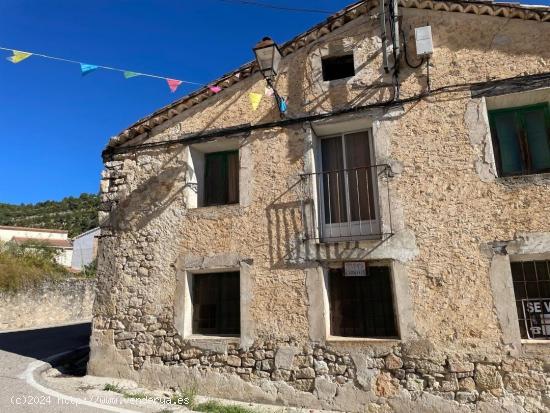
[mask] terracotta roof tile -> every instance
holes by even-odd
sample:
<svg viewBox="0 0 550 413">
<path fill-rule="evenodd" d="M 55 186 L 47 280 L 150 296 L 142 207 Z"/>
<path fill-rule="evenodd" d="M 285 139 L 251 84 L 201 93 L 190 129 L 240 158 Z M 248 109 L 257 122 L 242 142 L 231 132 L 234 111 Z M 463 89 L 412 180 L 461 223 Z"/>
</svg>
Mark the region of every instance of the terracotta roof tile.
<svg viewBox="0 0 550 413">
<path fill-rule="evenodd" d="M 45 238 L 16 237 L 12 237 L 12 241 L 20 245 L 23 244 L 32 245 L 34 244 L 43 245 L 56 248 L 72 248 L 72 244 L 69 240 L 65 240 Z"/>
</svg>

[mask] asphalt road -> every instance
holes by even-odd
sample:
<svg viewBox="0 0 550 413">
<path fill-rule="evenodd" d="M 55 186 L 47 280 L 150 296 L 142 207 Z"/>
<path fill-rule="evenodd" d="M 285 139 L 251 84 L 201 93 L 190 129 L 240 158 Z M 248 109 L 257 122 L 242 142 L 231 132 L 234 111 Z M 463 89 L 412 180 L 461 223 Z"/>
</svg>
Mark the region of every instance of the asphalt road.
<svg viewBox="0 0 550 413">
<path fill-rule="evenodd" d="M 90 323 L 21 331 L 0 333 L 0 412 L 42 412 L 67 413 L 71 412 L 96 413 L 104 410 L 83 406 L 68 405 L 55 397 L 45 395 L 28 384 L 20 376 L 31 362 L 44 359 L 53 355 L 80 347 L 88 344 L 90 333 Z"/>
</svg>

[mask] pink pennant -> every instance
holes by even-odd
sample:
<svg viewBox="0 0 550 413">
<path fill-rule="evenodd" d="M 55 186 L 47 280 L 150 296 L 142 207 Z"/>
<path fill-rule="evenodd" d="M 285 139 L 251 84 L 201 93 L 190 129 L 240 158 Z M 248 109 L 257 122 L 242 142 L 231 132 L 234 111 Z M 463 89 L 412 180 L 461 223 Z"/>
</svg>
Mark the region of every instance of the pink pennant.
<svg viewBox="0 0 550 413">
<path fill-rule="evenodd" d="M 217 86 L 210 86 L 209 88 L 212 92 L 216 94 L 217 93 L 219 93 L 222 89 L 221 87 Z"/>
<path fill-rule="evenodd" d="M 181 85 L 182 81 L 173 79 L 166 79 L 166 80 L 171 91 L 171 92 L 175 92 L 180 85 Z"/>
</svg>

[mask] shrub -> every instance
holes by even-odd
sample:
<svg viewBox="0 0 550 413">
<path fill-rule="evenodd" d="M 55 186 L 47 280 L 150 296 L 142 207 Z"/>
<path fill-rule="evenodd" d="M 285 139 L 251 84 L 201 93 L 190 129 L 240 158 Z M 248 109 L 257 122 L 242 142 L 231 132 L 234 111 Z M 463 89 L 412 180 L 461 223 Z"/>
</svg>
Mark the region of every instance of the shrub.
<svg viewBox="0 0 550 413">
<path fill-rule="evenodd" d="M 38 243 L 26 244 L 19 245 L 12 242 L 0 243 L 0 291 L 13 292 L 40 284 L 46 281 L 52 281 L 64 279 L 69 274 L 67 270 L 55 261 L 57 250 L 45 246 Z"/>
<path fill-rule="evenodd" d="M 206 401 L 208 402 L 201 403 L 197 405 L 193 406 L 193 410 L 200 412 L 213 413 L 254 413 L 254 410 L 253 410 L 236 405 L 223 404 L 219 402 L 215 401 Z"/>
<path fill-rule="evenodd" d="M 96 277 L 97 267 L 97 259 L 96 257 L 93 261 L 83 267 L 81 272 L 80 275 L 87 278 L 94 278 Z"/>
</svg>

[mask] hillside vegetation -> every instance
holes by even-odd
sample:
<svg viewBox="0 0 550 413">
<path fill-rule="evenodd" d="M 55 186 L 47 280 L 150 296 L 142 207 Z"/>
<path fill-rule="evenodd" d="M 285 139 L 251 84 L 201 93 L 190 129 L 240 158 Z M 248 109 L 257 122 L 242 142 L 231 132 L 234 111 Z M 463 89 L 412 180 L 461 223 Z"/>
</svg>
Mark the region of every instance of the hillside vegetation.
<svg viewBox="0 0 550 413">
<path fill-rule="evenodd" d="M 64 198 L 60 201 L 46 201 L 33 204 L 24 204 L 16 205 L 12 204 L 0 203 L 0 225 L 21 226 L 67 230 L 69 231 L 69 237 L 73 237 L 81 233 L 98 226 L 98 218 L 99 196 L 94 194 L 88 194 L 84 193 L 77 197 L 68 197 Z"/>
</svg>

